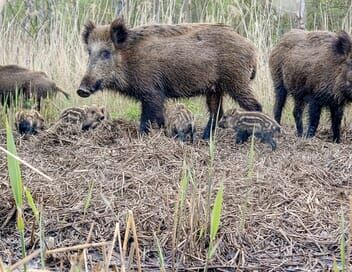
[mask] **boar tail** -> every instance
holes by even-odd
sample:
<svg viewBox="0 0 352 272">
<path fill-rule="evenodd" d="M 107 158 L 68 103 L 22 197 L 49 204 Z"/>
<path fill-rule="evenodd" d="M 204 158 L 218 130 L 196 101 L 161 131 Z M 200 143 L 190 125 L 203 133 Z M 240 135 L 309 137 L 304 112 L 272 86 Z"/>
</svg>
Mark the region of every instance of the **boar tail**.
<svg viewBox="0 0 352 272">
<path fill-rule="evenodd" d="M 68 94 L 68 93 L 64 91 L 60 88 L 56 86 L 55 90 L 58 92 L 62 93 L 66 98 L 66 99 L 70 99 L 70 94 Z"/>
</svg>

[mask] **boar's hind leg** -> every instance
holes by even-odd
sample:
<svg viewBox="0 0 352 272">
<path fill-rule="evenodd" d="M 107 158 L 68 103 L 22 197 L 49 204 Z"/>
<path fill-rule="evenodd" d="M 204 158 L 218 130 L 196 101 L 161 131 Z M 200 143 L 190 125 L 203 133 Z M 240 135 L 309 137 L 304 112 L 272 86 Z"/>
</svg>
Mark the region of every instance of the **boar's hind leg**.
<svg viewBox="0 0 352 272">
<path fill-rule="evenodd" d="M 206 127 L 203 134 L 203 139 L 207 141 L 210 137 L 211 132 L 213 132 L 217 124 L 217 123 L 221 118 L 223 114 L 222 101 L 222 93 L 210 93 L 212 94 L 207 94 L 206 98 L 206 102 L 208 107 L 209 113 L 209 119 Z"/>
<path fill-rule="evenodd" d="M 282 111 L 285 105 L 287 97 L 287 91 L 283 85 L 284 84 L 280 84 L 280 85 L 275 87 L 275 98 L 274 113 L 274 117 L 276 121 L 280 124 L 281 122 Z"/>
<path fill-rule="evenodd" d="M 337 143 L 341 142 L 340 141 L 340 131 L 341 123 L 343 116 L 343 107 L 336 105 L 330 105 L 331 118 L 333 135 L 333 141 Z"/>
<path fill-rule="evenodd" d="M 142 112 L 140 122 L 140 130 L 141 134 L 148 134 L 150 130 L 150 124 L 156 123 L 159 127 L 164 127 L 165 123 L 165 121 L 163 111 L 164 105 L 164 101 L 159 99 L 148 99 L 147 101 L 143 101 L 142 104 Z"/>
<path fill-rule="evenodd" d="M 293 114 L 295 119 L 297 134 L 298 137 L 302 137 L 303 133 L 303 120 L 302 122 L 303 112 L 305 107 L 305 103 L 303 100 L 299 99 L 295 99 L 294 103 L 294 107 Z"/>
<path fill-rule="evenodd" d="M 313 99 L 309 104 L 309 126 L 307 132 L 307 138 L 309 138 L 314 137 L 319 124 L 321 113 L 322 106 L 316 101 Z"/>
</svg>

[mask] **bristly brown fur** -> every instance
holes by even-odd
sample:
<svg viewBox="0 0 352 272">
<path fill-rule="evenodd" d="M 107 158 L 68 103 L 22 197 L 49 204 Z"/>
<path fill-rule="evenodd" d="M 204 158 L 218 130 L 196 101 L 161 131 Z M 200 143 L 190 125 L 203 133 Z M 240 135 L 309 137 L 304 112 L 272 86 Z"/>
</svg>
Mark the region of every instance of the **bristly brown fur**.
<svg viewBox="0 0 352 272">
<path fill-rule="evenodd" d="M 175 137 L 181 141 L 185 141 L 188 137 L 191 142 L 195 141 L 194 140 L 196 130 L 195 132 L 194 115 L 184 104 L 178 103 L 174 105 L 170 104 L 166 106 L 165 114 L 166 130 L 166 134 L 170 137 Z"/>
<path fill-rule="evenodd" d="M 49 79 L 45 72 L 32 71 L 27 69 L 16 65 L 7 65 L 5 66 L 0 66 L 0 98 L 3 105 L 7 104 L 9 107 L 15 100 L 17 95 L 23 97 L 24 101 L 34 98 L 36 102 L 36 109 L 40 111 L 41 104 L 41 100 L 45 98 L 49 98 L 53 96 L 58 92 L 63 93 L 68 100 L 69 94 L 60 89 L 53 81 Z"/>
<path fill-rule="evenodd" d="M 276 99 L 274 110 L 275 119 L 280 123 L 283 108 L 285 104 L 288 95 L 292 95 L 295 101 L 294 110 L 294 114 L 298 136 L 303 136 L 303 127 L 302 116 L 306 104 L 309 103 L 309 124 L 307 132 L 307 137 L 313 137 L 318 127 L 322 108 L 327 106 L 331 113 L 333 136 L 333 141 L 340 142 L 340 130 L 341 122 L 345 105 L 352 101 L 352 43 L 351 38 L 346 32 L 342 31 L 337 34 L 330 32 L 319 31 L 313 32 L 308 32 L 300 30 L 292 30 L 284 35 L 271 53 L 269 63 L 274 84 Z"/>
<path fill-rule="evenodd" d="M 209 138 L 211 128 L 215 128 L 217 120 L 222 114 L 222 98 L 226 92 L 245 109 L 251 111 L 261 111 L 262 107 L 253 94 L 250 83 L 255 76 L 257 63 L 256 50 L 250 41 L 234 32 L 230 27 L 218 24 L 149 25 L 128 29 L 121 18 L 117 18 L 111 25 L 90 27 L 86 27 L 83 33 L 92 60 L 77 92 L 81 97 L 87 97 L 99 90 L 110 89 L 141 101 L 142 109 L 140 128 L 141 132 L 148 133 L 149 129 L 149 123 L 157 123 L 161 128 L 164 124 L 164 102 L 169 98 L 189 97 L 205 95 L 210 115 L 208 123 L 203 135 L 205 139 Z"/>
</svg>

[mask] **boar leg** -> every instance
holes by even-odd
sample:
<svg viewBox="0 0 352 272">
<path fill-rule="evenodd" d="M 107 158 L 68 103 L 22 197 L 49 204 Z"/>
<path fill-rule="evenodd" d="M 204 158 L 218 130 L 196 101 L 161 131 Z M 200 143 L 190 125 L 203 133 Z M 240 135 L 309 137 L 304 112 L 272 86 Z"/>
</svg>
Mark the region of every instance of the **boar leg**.
<svg viewBox="0 0 352 272">
<path fill-rule="evenodd" d="M 190 133 L 191 139 L 191 143 L 194 143 L 195 139 L 195 135 L 196 131 L 194 127 L 193 125 Z"/>
<path fill-rule="evenodd" d="M 298 137 L 302 137 L 303 133 L 303 120 L 302 122 L 303 112 L 305 107 L 305 103 L 303 100 L 299 99 L 295 99 L 294 103 L 294 107 L 293 114 L 295 119 L 297 134 Z"/>
<path fill-rule="evenodd" d="M 281 123 L 282 111 L 285 105 L 287 98 L 287 91 L 283 85 L 283 84 L 276 87 L 275 88 L 275 98 L 274 113 L 274 117 L 276 121 L 280 124 Z"/>
<path fill-rule="evenodd" d="M 36 109 L 39 113 L 40 112 L 41 106 L 41 97 L 38 96 L 36 100 Z"/>
<path fill-rule="evenodd" d="M 236 135 L 236 136 L 235 140 L 236 144 L 241 144 L 247 141 L 248 139 L 251 135 L 250 133 L 245 130 L 239 129 L 235 129 Z"/>
<path fill-rule="evenodd" d="M 319 124 L 321 113 L 322 107 L 318 102 L 313 99 L 309 104 L 309 126 L 307 132 L 307 138 L 309 138 L 314 137 Z"/>
<path fill-rule="evenodd" d="M 269 132 L 264 132 L 266 133 L 262 133 L 262 139 L 261 139 L 263 143 L 271 144 L 270 145 L 273 151 L 276 150 L 277 146 L 276 142 L 273 138 L 273 133 Z"/>
<path fill-rule="evenodd" d="M 221 118 L 223 114 L 222 101 L 222 94 L 220 93 L 210 93 L 212 94 L 207 94 L 206 98 L 206 102 L 208 107 L 209 113 L 210 114 L 208 122 L 203 134 L 203 139 L 207 141 L 210 137 L 211 131 L 213 132 L 215 129 L 218 122 Z"/>
<path fill-rule="evenodd" d="M 337 143 L 340 143 L 340 129 L 343 116 L 343 107 L 336 105 L 330 105 L 331 118 L 333 135 L 333 141 Z"/>
<path fill-rule="evenodd" d="M 140 122 L 140 133 L 143 134 L 148 134 L 150 130 L 150 124 L 156 123 L 159 127 L 164 127 L 165 123 L 164 115 L 163 111 L 164 105 L 163 107 L 163 102 L 158 99 L 151 99 L 151 98 L 144 101 L 142 103 L 142 112 Z"/>
</svg>

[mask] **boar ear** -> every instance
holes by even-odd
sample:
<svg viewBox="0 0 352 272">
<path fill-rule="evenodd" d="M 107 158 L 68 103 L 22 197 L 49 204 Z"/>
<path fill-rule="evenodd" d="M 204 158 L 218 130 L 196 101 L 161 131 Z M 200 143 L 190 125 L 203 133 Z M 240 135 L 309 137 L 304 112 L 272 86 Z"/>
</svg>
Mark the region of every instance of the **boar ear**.
<svg viewBox="0 0 352 272">
<path fill-rule="evenodd" d="M 116 19 L 111 23 L 110 30 L 111 39 L 115 45 L 121 44 L 122 43 L 126 40 L 128 35 L 128 31 L 125 24 L 124 19 L 121 17 Z"/>
<path fill-rule="evenodd" d="M 101 105 L 100 110 L 104 117 L 104 119 L 110 119 L 110 114 L 109 113 L 103 105 L 102 107 Z"/>
<path fill-rule="evenodd" d="M 349 34 L 344 31 L 340 31 L 342 32 L 338 33 L 337 40 L 334 42 L 333 47 L 336 54 L 342 55 L 346 55 L 351 52 L 352 46 L 352 42 L 350 37 Z"/>
<path fill-rule="evenodd" d="M 89 21 L 85 24 L 84 29 L 82 33 L 82 36 L 84 43 L 88 44 L 88 40 L 89 36 L 93 30 L 96 26 L 95 25 L 92 21 Z"/>
</svg>

